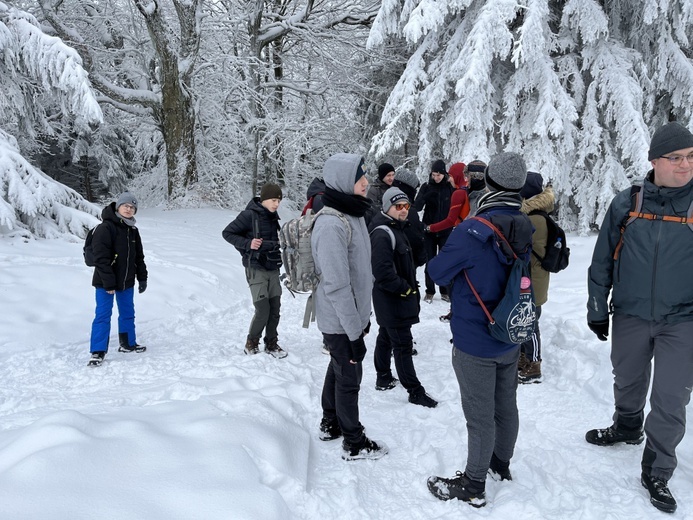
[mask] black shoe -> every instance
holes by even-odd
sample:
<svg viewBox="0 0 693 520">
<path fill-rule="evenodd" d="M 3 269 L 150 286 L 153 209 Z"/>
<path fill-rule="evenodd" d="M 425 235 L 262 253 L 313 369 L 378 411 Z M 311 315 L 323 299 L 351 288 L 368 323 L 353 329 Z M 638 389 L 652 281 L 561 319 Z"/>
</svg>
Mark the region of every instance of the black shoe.
<svg viewBox="0 0 693 520">
<path fill-rule="evenodd" d="M 455 477 L 447 478 L 433 476 L 428 479 L 427 484 L 429 491 L 440 500 L 449 500 L 454 498 L 468 503 L 474 507 L 479 508 L 486 505 L 485 490 L 485 482 L 472 481 L 463 473 L 458 471 Z"/>
<path fill-rule="evenodd" d="M 650 501 L 654 507 L 661 511 L 669 513 L 673 513 L 676 511 L 677 505 L 676 501 L 668 488 L 668 483 L 666 480 L 659 478 L 650 476 L 642 472 L 641 479 L 641 483 L 648 491 L 650 495 Z"/>
<path fill-rule="evenodd" d="M 448 314 L 440 316 L 439 319 L 441 322 L 445 323 L 449 323 L 451 320 L 452 316 L 452 312 L 450 311 Z"/>
<path fill-rule="evenodd" d="M 399 381 L 399 380 L 395 378 L 391 378 L 390 380 L 383 383 L 377 382 L 376 381 L 375 389 L 379 391 L 384 391 L 392 389 L 396 387 Z"/>
<path fill-rule="evenodd" d="M 342 459 L 348 461 L 365 459 L 376 460 L 388 453 L 388 447 L 383 443 L 379 441 L 378 442 L 365 438 L 363 443 L 355 446 L 343 441 L 342 446 L 343 450 Z"/>
<path fill-rule="evenodd" d="M 610 426 L 605 429 L 594 429 L 587 432 L 585 436 L 586 441 L 589 443 L 600 446 L 609 446 L 621 443 L 635 445 L 642 444 L 644 437 L 642 430 L 628 430 L 618 429 L 613 426 Z"/>
<path fill-rule="evenodd" d="M 119 352 L 128 353 L 136 352 L 137 353 L 141 353 L 146 351 L 146 347 L 136 344 L 133 346 L 120 345 L 118 350 Z"/>
<path fill-rule="evenodd" d="M 488 472 L 492 479 L 496 481 L 512 481 L 512 476 L 509 470 L 509 461 L 505 462 L 501 460 L 493 453 L 490 464 Z"/>
<path fill-rule="evenodd" d="M 106 353 L 105 351 L 101 351 L 99 352 L 93 352 L 87 366 L 95 366 L 93 367 L 100 366 L 102 364 Z"/>
<path fill-rule="evenodd" d="M 323 441 L 328 441 L 336 439 L 342 437 L 342 431 L 336 418 L 331 420 L 324 418 L 321 421 L 319 428 L 319 439 Z"/>
<path fill-rule="evenodd" d="M 430 408 L 435 408 L 438 404 L 438 402 L 429 396 L 425 391 L 422 391 L 417 393 L 409 395 L 408 401 L 413 404 L 422 406 Z"/>
<path fill-rule="evenodd" d="M 288 353 L 284 350 L 278 345 L 278 338 L 277 337 L 269 339 L 264 338 L 265 346 L 265 352 L 278 359 L 282 359 L 288 356 Z"/>
<path fill-rule="evenodd" d="M 441 300 L 448 303 L 450 302 L 450 296 L 446 294 L 445 295 L 441 295 Z"/>
</svg>

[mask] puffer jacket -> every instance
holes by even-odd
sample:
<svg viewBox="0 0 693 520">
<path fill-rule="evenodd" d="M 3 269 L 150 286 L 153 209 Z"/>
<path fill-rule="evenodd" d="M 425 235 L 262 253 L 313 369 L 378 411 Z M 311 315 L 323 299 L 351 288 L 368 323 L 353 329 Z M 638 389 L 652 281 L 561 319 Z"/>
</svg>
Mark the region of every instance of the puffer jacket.
<svg viewBox="0 0 693 520">
<path fill-rule="evenodd" d="M 371 265 L 374 278 L 373 297 L 373 306 L 378 324 L 383 327 L 396 328 L 409 326 L 419 322 L 420 298 L 416 278 L 416 267 L 409 242 L 404 230 L 411 225 L 408 221 L 398 221 L 380 212 L 373 219 L 369 227 L 371 238 Z M 375 229 L 380 226 L 385 226 L 392 231 L 395 238 L 395 247 L 393 251 L 391 234 L 382 229 Z"/>
<path fill-rule="evenodd" d="M 631 190 L 627 189 L 616 195 L 609 207 L 599 233 L 588 272 L 588 322 L 607 321 L 609 313 L 608 300 L 610 292 L 614 312 L 647 320 L 674 323 L 693 320 L 693 270 L 690 266 L 690 260 L 693 256 L 693 231 L 687 225 L 659 220 L 637 219 L 626 227 L 621 248 L 617 259 L 612 258 L 620 237 L 620 227 L 631 208 Z M 693 199 L 693 181 L 680 188 L 659 187 L 653 183 L 654 173 L 651 169 L 644 181 L 642 213 L 685 217 Z"/>
<path fill-rule="evenodd" d="M 92 246 L 95 262 L 92 286 L 110 291 L 115 290 L 121 291 L 133 287 L 136 281 L 147 281 L 148 274 L 144 258 L 143 248 L 139 230 L 135 227 L 127 225 L 116 211 L 115 202 L 113 202 L 102 210 L 102 224 L 96 227 L 93 233 Z"/>
<path fill-rule="evenodd" d="M 494 232 L 486 225 L 473 219 L 467 219 L 455 227 L 442 250 L 428 265 L 429 275 L 440 287 L 452 284 L 452 318 L 450 323 L 455 348 L 471 355 L 484 358 L 497 357 L 516 349 L 518 345 L 502 343 L 491 336 L 488 329 L 488 320 L 465 278 L 463 270 L 467 271 L 468 277 L 491 314 L 503 296 L 513 261 L 512 256 L 506 255 L 500 248 Z M 532 226 L 529 218 L 518 210 L 506 208 L 489 208 L 478 215 L 492 222 L 504 235 L 520 258 L 528 262 L 531 254 Z"/>
<path fill-rule="evenodd" d="M 373 278 L 370 265 L 371 249 L 370 239 L 364 218 L 351 215 L 344 215 L 351 229 L 351 241 L 348 240 L 348 232 L 344 223 L 338 216 L 327 214 L 317 214 L 311 237 L 311 243 L 316 272 L 320 279 L 315 294 L 316 319 L 319 330 L 327 334 L 346 334 L 350 341 L 356 341 L 361 335 L 369 322 L 371 310 L 371 296 L 373 284 Z M 323 178 L 327 187 L 346 194 L 353 194 L 355 174 L 360 165 L 362 159 L 359 155 L 342 153 L 332 156 L 325 164 L 323 170 Z"/>
<path fill-rule="evenodd" d="M 279 222 L 280 218 L 277 212 L 272 213 L 261 204 L 259 197 L 254 197 L 247 206 L 222 232 L 223 238 L 237 249 L 241 255 L 243 266 L 270 271 L 278 270 L 282 264 L 278 233 L 280 228 Z M 262 238 L 263 242 L 258 250 L 251 250 L 250 245 L 253 238 Z M 253 225 L 254 218 L 258 221 L 259 236 L 254 236 Z"/>
<path fill-rule="evenodd" d="M 534 288 L 535 304 L 538 306 L 542 305 L 548 301 L 548 294 L 550 278 L 550 273 L 541 267 L 541 261 L 532 253 L 531 260 L 531 276 Z M 523 213 L 528 214 L 535 210 L 541 210 L 550 213 L 554 210 L 555 204 L 555 198 L 553 188 L 548 186 L 540 193 L 528 199 L 524 200 L 521 209 Z M 543 258 L 545 256 L 548 236 L 548 230 L 546 221 L 544 217 L 540 215 L 529 215 L 530 220 L 534 228 L 534 232 L 532 236 L 532 251 Z"/>
</svg>

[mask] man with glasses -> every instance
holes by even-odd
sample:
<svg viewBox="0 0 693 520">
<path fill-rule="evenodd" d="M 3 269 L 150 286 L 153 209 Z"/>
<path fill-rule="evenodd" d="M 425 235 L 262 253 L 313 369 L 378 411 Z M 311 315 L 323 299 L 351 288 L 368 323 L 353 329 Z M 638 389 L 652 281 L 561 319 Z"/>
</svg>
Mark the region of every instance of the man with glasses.
<svg viewBox="0 0 693 520">
<path fill-rule="evenodd" d="M 609 314 L 613 312 L 611 355 L 614 378 L 615 411 L 612 426 L 591 430 L 586 435 L 587 442 L 600 446 L 646 443 L 642 459 L 641 483 L 649 492 L 651 502 L 658 510 L 673 513 L 677 505 L 667 486 L 677 464 L 675 451 L 685 432 L 686 409 L 693 385 L 693 271 L 689 262 L 693 256 L 693 219 L 690 213 L 693 201 L 693 134 L 681 124 L 674 122 L 657 129 L 652 138 L 648 158 L 652 166 L 639 190 L 627 189 L 618 194 L 611 203 L 601 227 L 588 275 L 588 325 L 601 341 L 607 341 L 609 333 Z M 645 419 L 644 410 L 651 379 L 652 385 L 649 413 Z M 635 200 L 642 200 L 641 208 L 635 211 Z"/>
<path fill-rule="evenodd" d="M 130 192 L 125 192 L 114 202 L 105 207 L 102 212 L 102 222 L 94 229 L 92 243 L 95 267 L 92 282 L 96 292 L 96 304 L 95 317 L 92 324 L 90 346 L 91 357 L 87 366 L 101 366 L 108 348 L 113 304 L 115 298 L 118 308 L 119 352 L 130 353 L 140 353 L 145 351 L 146 347 L 137 344 L 135 329 L 134 294 L 135 281 L 138 281 L 138 293 L 146 291 L 148 274 L 145 263 L 141 237 L 134 216 L 137 211 L 137 200 Z"/>
<path fill-rule="evenodd" d="M 392 186 L 382 196 L 382 211 L 375 215 L 369 227 L 371 239 L 371 265 L 374 278 L 373 295 L 373 305 L 379 328 L 374 354 L 374 363 L 376 371 L 376 390 L 385 391 L 397 387 L 398 380 L 392 376 L 390 358 L 393 353 L 399 381 L 408 393 L 408 402 L 433 409 L 438 403 L 428 395 L 417 377 L 413 362 L 413 343 L 411 326 L 419 322 L 420 296 L 416 279 L 416 267 L 410 243 L 404 230 L 411 225 L 407 218 L 410 208 L 410 200 L 402 190 Z"/>
</svg>

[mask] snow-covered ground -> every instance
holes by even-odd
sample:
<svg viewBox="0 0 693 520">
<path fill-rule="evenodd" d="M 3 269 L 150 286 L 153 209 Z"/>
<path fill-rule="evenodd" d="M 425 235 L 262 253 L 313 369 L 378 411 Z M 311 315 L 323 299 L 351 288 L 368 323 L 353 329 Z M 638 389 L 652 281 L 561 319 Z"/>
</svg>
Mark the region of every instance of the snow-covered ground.
<svg viewBox="0 0 693 520">
<path fill-rule="evenodd" d="M 94 306 L 91 272 L 82 262 L 81 243 L 53 240 L 0 239 L 0 520 L 20 519 L 213 520 L 494 518 L 501 519 L 642 519 L 659 517 L 639 482 L 641 446 L 598 448 L 584 442 L 585 430 L 610 424 L 613 408 L 608 344 L 599 342 L 585 324 L 586 271 L 595 238 L 568 237 L 572 251 L 570 268 L 552 279 L 550 298 L 542 317 L 544 383 L 518 388 L 521 428 L 512 467 L 513 482 L 487 482 L 488 506 L 478 510 L 457 501 L 439 502 L 425 488 L 428 475 L 450 476 L 465 467 L 466 433 L 457 384 L 450 363 L 449 329 L 437 319 L 448 308 L 439 298 L 422 308 L 421 323 L 413 328 L 419 354 L 414 362 L 423 385 L 441 404 L 433 410 L 408 404 L 404 388 L 377 393 L 372 362 L 373 333 L 369 336 L 360 401 L 361 418 L 369 436 L 387 443 L 391 452 L 379 461 L 342 462 L 339 441 L 320 442 L 316 435 L 321 413 L 319 399 L 328 356 L 321 354 L 318 328 L 301 329 L 305 298 L 283 293 L 279 343 L 291 354 L 281 361 L 266 355 L 244 356 L 242 349 L 252 309 L 238 253 L 221 238 L 221 231 L 236 214 L 212 209 L 167 211 L 143 209 L 137 213 L 150 274 L 148 291 L 136 297 L 138 341 L 148 347 L 146 354 L 118 354 L 115 316 L 109 355 L 101 368 L 87 368 L 89 332 Z M 693 440 L 689 435 L 678 448 L 679 467 L 669 486 L 679 502 L 677 518 L 693 518 Z"/>
</svg>

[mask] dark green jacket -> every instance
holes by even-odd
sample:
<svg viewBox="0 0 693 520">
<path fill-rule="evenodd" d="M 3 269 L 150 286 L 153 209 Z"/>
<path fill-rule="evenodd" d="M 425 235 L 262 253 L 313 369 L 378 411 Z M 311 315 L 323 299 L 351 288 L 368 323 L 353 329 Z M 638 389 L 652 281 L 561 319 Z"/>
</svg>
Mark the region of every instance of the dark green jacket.
<svg viewBox="0 0 693 520">
<path fill-rule="evenodd" d="M 614 312 L 653 321 L 672 323 L 693 320 L 693 232 L 689 226 L 671 222 L 638 218 L 626 228 L 619 256 L 615 261 L 613 257 L 620 235 L 620 227 L 631 208 L 631 189 L 621 192 L 613 199 L 601 227 L 588 274 L 588 321 L 596 322 L 608 319 L 608 296 L 611 291 Z M 653 184 L 653 171 L 649 171 L 643 185 L 644 194 L 642 213 L 685 217 L 693 199 L 693 181 L 680 188 L 659 187 Z"/>
</svg>

